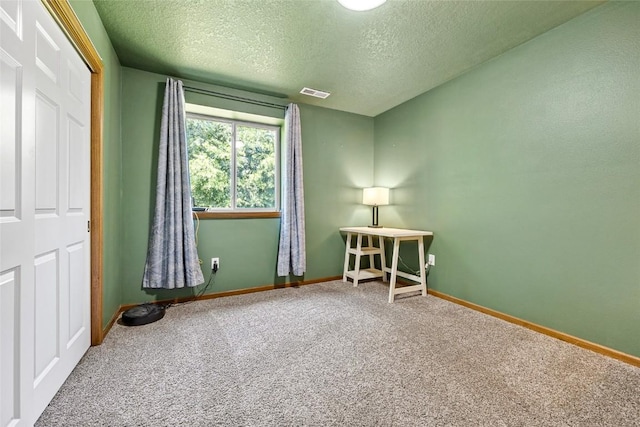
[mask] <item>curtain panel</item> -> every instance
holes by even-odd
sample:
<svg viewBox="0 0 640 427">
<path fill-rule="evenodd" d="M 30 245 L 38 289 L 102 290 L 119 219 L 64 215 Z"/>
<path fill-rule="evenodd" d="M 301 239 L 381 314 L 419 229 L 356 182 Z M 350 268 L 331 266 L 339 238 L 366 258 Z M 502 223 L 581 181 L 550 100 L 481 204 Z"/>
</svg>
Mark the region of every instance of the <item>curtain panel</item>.
<svg viewBox="0 0 640 427">
<path fill-rule="evenodd" d="M 299 107 L 292 103 L 287 106 L 285 117 L 285 144 L 283 200 L 277 270 L 277 275 L 283 277 L 292 274 L 296 276 L 302 276 L 306 270 L 305 227 L 302 152 L 302 143 Z"/>
<path fill-rule="evenodd" d="M 150 235 L 148 252 L 142 284 L 143 288 L 165 288 L 169 289 L 196 286 L 204 282 L 197 252 L 192 214 L 190 185 L 189 178 L 183 83 L 168 77 L 166 85 L 161 123 L 157 174 L 156 201 L 153 221 Z"/>
</svg>

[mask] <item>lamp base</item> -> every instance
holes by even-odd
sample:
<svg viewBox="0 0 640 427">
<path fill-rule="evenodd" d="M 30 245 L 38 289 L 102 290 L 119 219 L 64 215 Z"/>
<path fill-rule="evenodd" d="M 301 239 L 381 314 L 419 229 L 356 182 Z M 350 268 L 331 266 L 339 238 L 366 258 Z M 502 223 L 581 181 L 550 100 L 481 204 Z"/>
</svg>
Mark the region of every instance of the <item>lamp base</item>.
<svg viewBox="0 0 640 427">
<path fill-rule="evenodd" d="M 382 226 L 378 225 L 378 206 L 376 205 L 374 205 L 372 211 L 372 225 L 370 225 L 367 227 L 374 228 L 382 228 Z"/>
</svg>

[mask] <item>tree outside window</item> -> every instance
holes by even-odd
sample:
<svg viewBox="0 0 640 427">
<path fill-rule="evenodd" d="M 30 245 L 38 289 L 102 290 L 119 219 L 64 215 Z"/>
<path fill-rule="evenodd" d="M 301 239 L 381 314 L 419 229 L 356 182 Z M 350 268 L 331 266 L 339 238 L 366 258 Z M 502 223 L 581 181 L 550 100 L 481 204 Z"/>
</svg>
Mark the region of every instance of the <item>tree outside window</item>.
<svg viewBox="0 0 640 427">
<path fill-rule="evenodd" d="M 194 205 L 215 210 L 227 210 L 236 211 L 259 210 L 277 211 L 279 199 L 279 145 L 280 127 L 222 119 L 202 115 L 188 114 L 186 121 L 191 188 Z"/>
</svg>

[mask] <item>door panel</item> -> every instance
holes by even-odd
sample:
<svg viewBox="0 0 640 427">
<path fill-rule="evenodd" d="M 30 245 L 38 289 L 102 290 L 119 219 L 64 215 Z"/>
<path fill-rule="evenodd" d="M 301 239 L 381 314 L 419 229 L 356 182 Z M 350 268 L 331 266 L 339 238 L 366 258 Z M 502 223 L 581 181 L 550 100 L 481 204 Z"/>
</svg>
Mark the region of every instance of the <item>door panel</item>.
<svg viewBox="0 0 640 427">
<path fill-rule="evenodd" d="M 90 213 L 90 72 L 39 0 L 14 1 L 0 0 L 0 60 L 2 100 L 0 107 L 2 128 L 0 142 L 2 158 L 0 165 L 0 320 L 0 427 L 33 424 L 90 345 L 90 236 L 87 229 Z"/>
<path fill-rule="evenodd" d="M 34 75 L 37 95 L 35 130 L 36 134 L 36 183 L 35 254 L 55 254 L 55 271 L 49 269 L 47 278 L 43 279 L 43 289 L 39 288 L 40 282 L 36 279 L 36 344 L 35 359 L 49 363 L 42 374 L 34 383 L 34 401 L 39 415 L 90 345 L 89 238 L 87 223 L 89 219 L 90 89 L 90 72 L 49 15 L 44 13 L 37 16 L 35 21 L 36 47 L 34 52 L 36 67 Z M 47 323 L 55 323 L 55 330 L 39 344 L 38 332 Z M 40 300 L 38 292 L 47 297 Z"/>
<path fill-rule="evenodd" d="M 34 279 L 33 257 L 34 253 L 34 180 L 35 148 L 33 138 L 33 126 L 26 126 L 22 117 L 35 115 L 34 107 L 32 69 L 36 66 L 24 46 L 34 43 L 34 34 L 23 34 L 24 20 L 24 6 L 22 2 L 0 0 L 0 96 L 0 150 L 2 157 L 0 164 L 0 400 L 0 427 L 30 425 L 28 408 L 32 395 L 34 329 L 26 324 L 33 312 L 29 305 L 33 303 Z"/>
<path fill-rule="evenodd" d="M 19 115 L 22 80 L 22 68 L 18 62 L 2 49 L 0 49 L 0 85 L 1 89 L 0 116 L 0 130 L 2 134 L 0 148 L 0 218 L 16 218 L 18 214 L 19 201 L 17 198 L 20 193 L 18 186 L 20 182 L 18 165 L 20 153 L 19 122 Z"/>
<path fill-rule="evenodd" d="M 33 303 L 35 318 L 34 326 L 35 332 L 35 346 L 34 350 L 35 360 L 33 376 L 36 387 L 59 360 L 58 317 L 57 311 L 59 290 L 58 276 L 59 272 L 58 265 L 59 261 L 57 251 L 53 251 L 36 257 L 35 262 L 35 299 Z"/>
<path fill-rule="evenodd" d="M 36 65 L 45 75 L 49 77 L 54 84 L 57 82 L 60 58 L 60 49 L 46 30 L 42 26 L 40 22 L 36 21 L 36 48 L 35 52 L 36 56 Z"/>
<path fill-rule="evenodd" d="M 49 99 L 38 91 L 36 95 L 36 108 L 35 123 L 36 137 L 35 141 L 36 145 L 36 162 L 35 166 L 36 180 L 36 190 L 35 194 L 36 208 L 36 216 L 56 213 L 58 196 L 57 192 L 58 188 L 58 151 L 59 117 L 58 105 L 53 101 Z"/>
<path fill-rule="evenodd" d="M 87 193 L 86 180 L 87 175 L 86 166 L 84 161 L 88 155 L 87 151 L 88 147 L 84 142 L 84 127 L 73 117 L 69 116 L 67 124 L 68 130 L 68 159 L 67 163 L 68 167 L 68 213 L 81 213 L 86 204 L 85 197 Z"/>
<path fill-rule="evenodd" d="M 85 253 L 84 242 L 80 242 L 67 247 L 67 253 L 69 277 L 69 281 L 66 287 L 71 291 L 68 294 L 68 306 L 73 307 L 84 308 L 83 304 L 87 296 L 83 291 L 84 289 L 83 283 L 86 277 L 85 266 Z M 69 339 L 66 344 L 69 349 L 86 329 L 85 316 L 86 314 L 83 309 L 74 310 L 69 310 L 69 316 L 67 328 Z"/>
<path fill-rule="evenodd" d="M 2 345 L 0 352 L 0 426 L 6 426 L 20 418 L 19 372 L 20 339 L 19 322 L 19 298 L 20 292 L 19 269 L 17 268 L 0 273 L 0 341 Z"/>
</svg>

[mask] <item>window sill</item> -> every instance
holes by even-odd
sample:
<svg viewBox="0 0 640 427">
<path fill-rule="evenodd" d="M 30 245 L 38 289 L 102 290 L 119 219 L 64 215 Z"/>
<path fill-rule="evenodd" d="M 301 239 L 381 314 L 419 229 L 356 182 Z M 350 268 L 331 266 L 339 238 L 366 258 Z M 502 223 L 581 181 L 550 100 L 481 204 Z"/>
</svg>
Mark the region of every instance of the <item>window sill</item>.
<svg viewBox="0 0 640 427">
<path fill-rule="evenodd" d="M 281 218 L 281 212 L 213 212 L 201 211 L 199 212 L 193 212 L 193 216 L 202 219 L 245 219 L 268 218 Z"/>
</svg>

